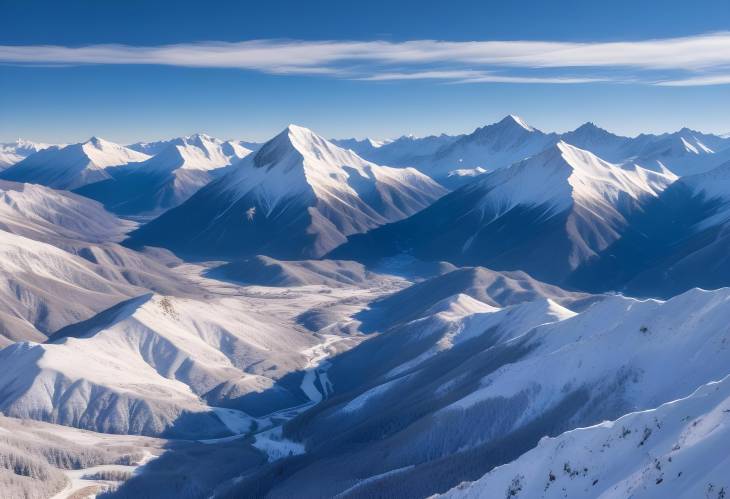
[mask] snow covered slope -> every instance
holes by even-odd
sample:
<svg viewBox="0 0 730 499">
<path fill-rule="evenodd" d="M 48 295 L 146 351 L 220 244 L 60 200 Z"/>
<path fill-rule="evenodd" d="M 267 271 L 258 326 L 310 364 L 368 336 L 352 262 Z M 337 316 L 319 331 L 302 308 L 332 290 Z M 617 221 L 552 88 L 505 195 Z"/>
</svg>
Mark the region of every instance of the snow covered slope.
<svg viewBox="0 0 730 499">
<path fill-rule="evenodd" d="M 421 431 L 425 439 L 434 436 L 430 431 L 430 414 L 448 399 L 472 386 L 479 377 L 492 368 L 488 352 L 495 344 L 519 336 L 534 326 L 571 316 L 572 312 L 546 300 L 497 309 L 466 295 L 456 295 L 437 304 L 423 317 L 384 333 L 337 357 L 330 359 L 326 382 L 332 386 L 329 398 L 286 425 L 285 438 L 304 441 L 308 453 L 299 457 L 297 469 L 291 472 L 284 463 L 279 465 L 284 475 L 269 486 L 271 497 L 286 497 L 291 495 L 332 497 L 381 474 L 395 473 L 398 468 L 411 468 L 416 461 L 428 466 L 429 456 L 437 459 L 441 451 L 436 440 L 432 449 L 426 449 L 413 435 Z M 394 496 L 424 497 L 423 490 L 408 482 L 403 489 L 393 488 Z M 254 475 L 242 481 L 236 491 L 239 495 L 261 479 Z M 432 485 L 435 474 L 420 483 L 428 487 Z M 329 470 L 327 482 L 318 479 L 325 470 Z M 364 496 L 378 495 L 364 487 Z M 448 430 L 456 435 L 460 432 L 452 428 Z"/>
<path fill-rule="evenodd" d="M 174 276 L 165 264 L 116 244 L 134 224 L 119 219 L 104 210 L 99 203 L 74 194 L 37 185 L 0 181 L 0 250 L 4 263 L 0 278 L 0 343 L 5 344 L 10 340 L 30 339 L 40 341 L 61 327 L 84 319 L 120 301 L 152 289 L 167 293 L 194 293 L 197 287 L 180 276 Z"/>
<path fill-rule="evenodd" d="M 599 127 L 591 122 L 587 122 L 574 130 L 560 135 L 560 139 L 570 144 L 582 149 L 587 150 L 605 160 L 616 163 L 622 163 L 631 157 L 635 152 L 631 150 L 634 139 L 629 138 L 616 135 Z"/>
<path fill-rule="evenodd" d="M 528 124 L 521 118 L 511 115 L 497 123 L 479 128 L 469 135 L 455 136 L 444 135 L 421 138 L 405 136 L 383 144 L 370 141 L 342 141 L 340 145 L 354 150 L 364 158 L 378 163 L 399 166 L 414 166 L 452 189 L 469 182 L 468 171 L 473 176 L 481 170 L 493 171 L 537 154 L 561 140 L 592 153 L 610 162 L 631 165 L 636 163 L 648 169 L 661 172 L 669 171 L 679 176 L 706 171 L 730 160 L 730 140 L 726 137 L 702 133 L 685 128 L 676 132 L 658 135 L 644 134 L 634 137 L 625 137 L 616 135 L 588 122 L 572 131 L 560 134 L 541 132 Z"/>
<path fill-rule="evenodd" d="M 127 148 L 147 155 L 151 157 L 156 155 L 163 151 L 171 142 L 177 139 L 166 139 L 168 140 L 163 140 L 148 142 L 144 142 L 144 141 L 126 145 Z"/>
<path fill-rule="evenodd" d="M 619 238 L 628 225 L 627 218 L 648 201 L 657 197 L 676 178 L 670 174 L 662 174 L 635 167 L 620 167 L 604 161 L 593 154 L 561 141 L 537 155 L 510 167 L 492 173 L 444 197 L 425 210 L 403 221 L 374 230 L 367 234 L 351 237 L 347 244 L 332 252 L 332 258 L 367 260 L 406 251 L 426 260 L 445 260 L 462 265 L 479 265 L 502 270 L 520 269 L 544 281 L 560 283 L 579 267 Z"/>
<path fill-rule="evenodd" d="M 44 334 L 49 334 L 63 326 L 87 318 L 96 312 L 108 307 L 143 290 L 126 283 L 123 278 L 109 280 L 100 266 L 54 246 L 0 230 L 0 257 L 3 262 L 3 271 L 0 275 L 0 339 L 4 345 L 9 340 L 32 339 L 38 341 L 44 341 Z"/>
<path fill-rule="evenodd" d="M 665 302 L 650 300 L 642 301 L 621 297 L 608 298 L 593 305 L 579 315 L 555 325 L 538 328 L 520 340 L 525 344 L 534 347 L 526 358 L 511 364 L 483 381 L 482 388 L 448 407 L 445 411 L 458 411 L 495 397 L 509 398 L 521 394 L 528 397 L 527 409 L 513 424 L 554 407 L 566 394 L 566 387 L 589 387 L 591 403 L 586 405 L 589 411 L 615 412 L 621 414 L 632 410 L 656 407 L 665 402 L 689 395 L 700 385 L 727 375 L 726 358 L 730 351 L 723 346 L 728 340 L 723 318 L 730 306 L 730 289 L 724 288 L 713 292 L 694 289 Z M 535 380 L 536 372 L 550 372 L 551 376 Z"/>
<path fill-rule="evenodd" d="M 285 496 L 297 489 L 303 494 L 326 486 L 325 493 L 335 495 L 356 486 L 358 495 L 371 496 L 386 489 L 391 495 L 425 496 L 450 489 L 465 480 L 476 480 L 493 468 L 518 458 L 536 445 L 544 435 L 555 436 L 569 430 L 619 418 L 627 413 L 645 410 L 691 395 L 698 387 L 727 376 L 730 357 L 726 319 L 730 306 L 730 288 L 711 292 L 695 289 L 665 302 L 609 296 L 576 314 L 544 299 L 495 310 L 475 300 L 456 296 L 425 316 L 364 343 L 331 362 L 327 377 L 337 395 L 286 425 L 285 436 L 306 442 L 309 458 L 299 459 L 288 478 L 272 485 L 272 496 Z M 603 449 L 596 468 L 583 459 L 568 463 L 571 470 L 557 478 L 590 487 L 604 465 L 626 472 L 625 478 L 635 477 L 632 472 L 656 463 L 644 453 L 656 445 L 668 452 L 677 440 L 663 440 L 661 429 L 647 423 L 649 436 L 641 423 L 631 428 L 627 451 L 637 452 L 627 470 L 620 454 L 617 461 L 609 460 L 611 449 Z M 707 453 L 684 460 L 705 463 L 708 471 L 721 469 L 723 461 Z M 688 428 L 703 428 L 704 423 L 681 411 Z M 541 488 L 550 480 L 547 472 L 536 477 Z M 718 420 L 713 416 L 704 428 L 716 428 Z M 726 446 L 725 438 L 717 433 L 716 445 Z M 327 485 L 318 479 L 329 469 Z M 554 473 L 563 473 L 563 460 Z M 352 362 L 360 356 L 367 364 Z M 513 466 L 508 485 L 517 472 Z M 679 446 L 691 451 L 686 441 Z M 366 368 L 371 376 L 359 374 Z"/>
<path fill-rule="evenodd" d="M 214 170 L 223 166 L 227 166 L 248 155 L 251 151 L 238 143 L 214 138 L 205 134 L 197 134 L 168 141 L 163 149 L 153 158 L 138 167 L 150 170 L 174 170 L 179 169 L 202 170 Z"/>
<path fill-rule="evenodd" d="M 413 166 L 449 188 L 455 188 L 469 181 L 471 177 L 483 172 L 505 167 L 513 163 L 538 153 L 557 140 L 556 134 L 546 134 L 530 126 L 517 116 L 511 115 L 497 123 L 479 128 L 470 134 L 453 136 L 444 134 L 421 137 L 406 135 L 384 143 L 375 143 L 367 139 L 363 141 L 345 140 L 335 142 L 344 147 L 352 149 L 364 158 L 375 163 L 404 167 Z"/>
<path fill-rule="evenodd" d="M 112 242 L 121 240 L 126 232 L 133 228 L 134 224 L 121 220 L 105 211 L 100 204 L 69 192 L 55 190 L 41 185 L 18 183 L 0 180 L 0 229 L 20 235 L 47 242 L 64 238 L 92 242 Z"/>
<path fill-rule="evenodd" d="M 0 144 L 0 171 L 5 169 L 21 161 L 28 156 L 41 150 L 51 147 L 51 145 L 42 143 L 33 142 L 22 139 L 18 139 L 17 141 L 10 143 L 6 143 Z"/>
<path fill-rule="evenodd" d="M 629 150 L 631 156 L 630 160 L 644 167 L 659 171 L 668 170 L 679 176 L 691 175 L 708 171 L 730 160 L 730 140 L 711 135 L 704 134 L 686 128 L 670 134 L 655 135 L 641 135 L 633 139 Z"/>
<path fill-rule="evenodd" d="M 4 414 L 113 433 L 208 437 L 224 435 L 229 431 L 203 399 L 212 391 L 224 385 L 230 391 L 242 394 L 270 389 L 273 384 L 272 377 L 304 364 L 306 359 L 300 351 L 311 345 L 311 341 L 249 310 L 245 303 L 235 299 L 223 299 L 207 302 L 148 294 L 116 306 L 85 322 L 58 331 L 47 344 L 17 343 L 0 351 L 0 364 L 6 367 L 0 375 L 1 408 Z M 271 354 L 272 350 L 278 352 L 275 360 Z"/>
<path fill-rule="evenodd" d="M 632 138 L 619 136 L 602 129 L 591 123 L 586 123 L 575 130 L 560 135 L 561 139 L 580 148 L 590 151 L 598 156 L 611 162 L 629 165 L 638 164 L 645 168 L 661 172 L 668 171 L 678 176 L 689 175 L 706 171 L 730 160 L 730 140 L 719 136 L 707 134 L 684 128 L 676 132 L 658 135 L 642 134 Z"/>
<path fill-rule="evenodd" d="M 66 498 L 83 488 L 91 486 L 93 490 L 104 490 L 112 481 L 95 480 L 90 477 L 100 471 L 117 471 L 132 472 L 152 456 L 152 451 L 158 454 L 165 441 L 143 437 L 113 436 L 72 429 L 55 425 L 0 416 L 0 487 L 4 499 L 31 499 Z"/>
<path fill-rule="evenodd" d="M 93 136 L 89 141 L 82 143 L 65 146 L 53 146 L 30 155 L 22 161 L 0 173 L 1 179 L 40 184 L 60 189 L 74 189 L 86 184 L 96 182 L 110 178 L 107 168 L 147 160 L 149 156 L 122 146 Z"/>
<path fill-rule="evenodd" d="M 339 147 L 351 150 L 361 157 L 372 161 L 371 156 L 376 150 L 392 141 L 380 141 L 367 138 L 360 140 L 353 138 L 347 139 L 331 139 L 330 141 Z"/>
<path fill-rule="evenodd" d="M 183 295 L 198 293 L 198 287 L 181 276 L 173 276 L 172 270 L 148 257 L 112 243 L 98 244 L 62 239 L 55 236 L 50 240 L 64 248 L 0 230 L 0 257 L 4 263 L 0 278 L 0 345 L 23 340 L 44 341 L 46 336 L 69 324 L 83 320 L 121 301 L 153 289 Z"/>
<path fill-rule="evenodd" d="M 708 203 L 713 204 L 716 208 L 716 213 L 702 221 L 700 228 L 705 228 L 720 224 L 727 223 L 730 219 L 730 161 L 709 171 L 699 174 L 684 177 L 680 180 L 680 184 L 686 186 L 691 192 L 694 197 L 699 198 Z"/>
<path fill-rule="evenodd" d="M 232 262 L 220 266 L 212 270 L 209 274 L 217 278 L 231 280 L 245 284 L 279 287 L 322 285 L 332 287 L 339 287 L 343 285 L 355 286 L 371 282 L 377 279 L 375 275 L 367 271 L 363 265 L 356 262 L 325 260 L 282 261 L 259 255 L 251 258 Z"/>
<path fill-rule="evenodd" d="M 517 116 L 509 115 L 497 123 L 476 129 L 473 133 L 461 137 L 452 143 L 440 148 L 423 160 L 415 165 L 433 178 L 441 181 L 448 177 L 449 172 L 461 169 L 473 169 L 478 167 L 490 171 L 506 167 L 516 162 L 537 154 L 557 141 L 556 134 L 546 134 L 528 124 Z"/>
<path fill-rule="evenodd" d="M 405 135 L 392 140 L 376 142 L 369 139 L 360 142 L 344 141 L 334 142 L 339 146 L 353 150 L 360 156 L 367 160 L 375 163 L 401 167 L 415 166 L 421 169 L 437 151 L 453 143 L 461 137 L 442 134 L 423 137 L 418 137 L 411 135 Z"/>
<path fill-rule="evenodd" d="M 371 304 L 368 310 L 363 312 L 358 316 L 363 322 L 363 330 L 388 329 L 424 316 L 440 303 L 466 296 L 493 307 L 502 307 L 542 299 L 549 299 L 563 306 L 576 310 L 582 309 L 594 298 L 584 293 L 568 292 L 558 287 L 539 282 L 522 271 L 500 272 L 481 267 L 462 267 L 414 284 L 403 290 L 383 298 Z"/>
<path fill-rule="evenodd" d="M 102 202 L 108 209 L 122 215 L 153 216 L 182 203 L 202 187 L 221 174 L 224 168 L 248 155 L 251 151 L 235 142 L 227 142 L 202 134 L 198 134 L 168 141 L 158 154 L 146 161 L 115 169 L 110 172 L 113 178 L 81 187 L 77 192 Z"/>
<path fill-rule="evenodd" d="M 690 499 L 699 497 L 724 498 L 730 490 L 730 458 L 725 450 L 730 440 L 730 376 L 704 385 L 691 395 L 646 411 L 628 414 L 617 420 L 567 432 L 557 437 L 542 439 L 538 446 L 511 463 L 497 468 L 475 482 L 462 484 L 442 496 L 449 498 L 479 498 L 504 495 L 518 499 L 539 497 L 546 498 L 582 497 L 660 499 L 668 497 Z"/>
<path fill-rule="evenodd" d="M 263 254 L 280 258 L 305 257 L 318 257 L 345 241 L 348 235 L 363 232 L 387 223 L 404 218 L 426 207 L 446 191 L 426 176 L 411 168 L 389 168 L 367 162 L 350 151 L 342 149 L 304 128 L 290 125 L 287 129 L 233 167 L 224 176 L 209 184 L 184 203 L 134 232 L 129 243 L 135 245 L 163 246 L 186 254 L 213 256 L 245 256 Z"/>
<path fill-rule="evenodd" d="M 636 296 L 670 297 L 694 287 L 713 289 L 730 284 L 730 261 L 727 257 L 730 246 L 730 162 L 707 172 L 682 177 L 630 218 L 630 230 L 625 232 L 621 238 L 603 250 L 596 259 L 579 271 L 571 280 L 571 285 L 590 291 L 621 290 Z"/>
<path fill-rule="evenodd" d="M 155 156 L 161 152 L 172 143 L 179 143 L 186 138 L 197 137 L 206 137 L 219 143 L 219 139 L 213 139 L 205 133 L 197 133 L 187 137 L 182 137 L 164 140 L 148 142 L 138 142 L 125 146 L 128 148 L 151 156 Z M 248 141 L 232 140 L 227 141 L 220 141 L 230 145 L 235 150 L 243 152 L 243 150 L 254 150 L 258 148 L 260 144 Z"/>
</svg>

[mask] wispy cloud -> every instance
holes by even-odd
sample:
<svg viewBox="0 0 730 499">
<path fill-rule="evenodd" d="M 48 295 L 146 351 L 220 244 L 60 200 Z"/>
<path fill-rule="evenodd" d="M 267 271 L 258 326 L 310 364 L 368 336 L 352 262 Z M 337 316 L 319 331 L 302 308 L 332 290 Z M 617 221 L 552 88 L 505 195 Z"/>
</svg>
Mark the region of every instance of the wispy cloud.
<svg viewBox="0 0 730 499">
<path fill-rule="evenodd" d="M 90 64 L 157 65 L 208 68 L 237 68 L 276 74 L 316 74 L 373 81 L 412 80 L 443 80 L 466 83 L 483 83 L 487 82 L 572 84 L 600 81 L 627 81 L 676 86 L 727 84 L 730 70 L 730 31 L 678 38 L 611 42 L 513 41 L 475 41 L 459 42 L 434 40 L 390 41 L 327 41 L 259 40 L 236 42 L 208 42 L 157 46 L 97 45 L 74 47 L 42 45 L 34 46 L 0 46 L 0 63 L 38 65 Z M 598 69 L 602 76 L 594 76 Z"/>
<path fill-rule="evenodd" d="M 482 71 L 466 70 L 434 70 L 428 71 L 381 73 L 356 79 L 367 81 L 388 81 L 411 80 L 447 80 L 454 83 L 521 83 L 528 84 L 532 83 L 551 84 L 570 84 L 602 82 L 611 81 L 607 78 L 572 77 L 511 76 Z"/>
<path fill-rule="evenodd" d="M 657 82 L 656 85 L 665 86 L 674 86 L 679 87 L 696 86 L 726 85 L 730 84 L 730 74 L 717 74 L 713 75 L 697 76 L 688 78 L 662 81 Z"/>
</svg>

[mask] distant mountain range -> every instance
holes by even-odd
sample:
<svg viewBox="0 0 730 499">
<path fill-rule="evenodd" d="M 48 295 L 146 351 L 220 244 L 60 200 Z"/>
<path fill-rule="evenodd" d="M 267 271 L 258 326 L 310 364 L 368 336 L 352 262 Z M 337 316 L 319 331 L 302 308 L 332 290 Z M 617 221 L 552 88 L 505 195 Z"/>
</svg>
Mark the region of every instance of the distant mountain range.
<svg viewBox="0 0 730 499">
<path fill-rule="evenodd" d="M 0 144 L 0 171 L 9 167 L 21 161 L 28 156 L 46 148 L 51 147 L 49 144 L 39 143 L 28 141 L 23 139 L 19 139 L 12 143 L 4 143 Z"/>
<path fill-rule="evenodd" d="M 151 217 L 179 205 L 208 183 L 219 176 L 226 168 L 252 152 L 239 142 L 224 141 L 202 134 L 197 134 L 192 136 L 171 140 L 164 143 L 156 155 L 140 163 L 129 163 L 110 170 L 111 178 L 83 186 L 76 191 L 81 194 L 100 201 L 111 211 L 123 215 Z"/>
<path fill-rule="evenodd" d="M 0 175 L 3 179 L 20 182 L 36 183 L 59 189 L 71 190 L 90 183 L 102 181 L 111 178 L 107 168 L 134 162 L 139 162 L 149 159 L 149 156 L 97 137 L 93 137 L 86 142 L 65 146 L 55 146 L 40 150 L 3 171 Z"/>
<path fill-rule="evenodd" d="M 369 140 L 342 142 L 344 147 L 354 146 L 353 150 L 363 157 L 381 164 L 397 166 L 414 166 L 433 178 L 450 186 L 463 185 L 454 178 L 455 171 L 468 172 L 478 168 L 487 171 L 503 168 L 540 152 L 547 147 L 562 140 L 579 148 L 588 150 L 605 160 L 615 163 L 635 163 L 652 170 L 660 171 L 667 169 L 679 176 L 706 171 L 730 160 L 730 141 L 728 137 L 705 134 L 685 128 L 677 132 L 658 135 L 643 134 L 633 138 L 618 136 L 600 128 L 592 123 L 587 123 L 570 132 L 560 134 L 543 132 L 529 125 L 520 117 L 509 115 L 497 123 L 479 128 L 470 134 L 457 136 L 442 135 L 422 138 L 406 137 L 380 144 Z"/>
</svg>

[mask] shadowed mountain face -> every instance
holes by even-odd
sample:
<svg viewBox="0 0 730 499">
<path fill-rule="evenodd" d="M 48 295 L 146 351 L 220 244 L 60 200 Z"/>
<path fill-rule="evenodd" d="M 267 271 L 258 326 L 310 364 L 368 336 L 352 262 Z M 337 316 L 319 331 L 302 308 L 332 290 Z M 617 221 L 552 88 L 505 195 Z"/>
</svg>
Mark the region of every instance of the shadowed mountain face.
<svg viewBox="0 0 730 499">
<path fill-rule="evenodd" d="M 727 196 L 718 195 L 718 185 L 721 189 L 729 170 L 725 167 L 708 173 L 681 178 L 629 219 L 630 228 L 622 237 L 602 252 L 598 257 L 572 276 L 569 285 L 592 292 L 612 290 L 621 290 L 634 296 L 654 296 L 667 298 L 695 287 L 713 289 L 730 284 L 730 265 L 727 255 L 730 250 Z M 707 185 L 714 187 L 714 192 L 704 190 Z"/>
<path fill-rule="evenodd" d="M 415 213 L 428 205 L 446 191 L 426 176 L 413 169 L 399 169 L 383 167 L 364 161 L 353 153 L 342 149 L 301 127 L 291 126 L 233 168 L 224 176 L 208 185 L 186 202 L 133 233 L 129 243 L 135 245 L 157 245 L 195 256 L 218 256 L 243 257 L 262 253 L 281 258 L 318 257 L 345 241 L 347 235 L 362 232 Z"/>
<path fill-rule="evenodd" d="M 428 261 L 445 260 L 457 265 L 479 265 L 502 270 L 522 270 L 542 280 L 589 292 L 623 291 L 631 295 L 668 298 L 696 286 L 713 289 L 730 284 L 730 267 L 726 255 L 730 249 L 730 198 L 728 186 L 730 163 L 706 172 L 677 179 L 670 174 L 660 174 L 637 167 L 614 167 L 570 145 L 559 145 L 556 150 L 550 150 L 501 172 L 497 172 L 446 196 L 427 209 L 408 219 L 350 238 L 346 244 L 334 250 L 330 256 L 373 263 L 381 258 L 406 253 Z M 597 169 L 585 168 L 592 163 Z"/>
<path fill-rule="evenodd" d="M 332 257 L 367 261 L 404 252 L 429 260 L 446 260 L 458 265 L 479 265 L 502 270 L 523 270 L 544 281 L 562 283 L 578 268 L 616 241 L 629 226 L 628 218 L 650 200 L 655 198 L 675 178 L 636 167 L 625 169 L 607 163 L 590 153 L 562 142 L 534 157 L 492 174 L 444 197 L 425 210 L 406 220 L 374 230 L 366 234 L 351 237 L 348 243 L 333 251 Z"/>
</svg>

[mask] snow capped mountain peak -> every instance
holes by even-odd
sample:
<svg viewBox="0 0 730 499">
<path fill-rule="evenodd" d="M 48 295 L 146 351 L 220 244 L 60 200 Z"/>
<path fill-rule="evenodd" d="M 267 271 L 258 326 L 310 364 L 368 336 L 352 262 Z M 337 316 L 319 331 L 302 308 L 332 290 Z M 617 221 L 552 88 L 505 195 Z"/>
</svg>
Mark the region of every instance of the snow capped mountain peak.
<svg viewBox="0 0 730 499">
<path fill-rule="evenodd" d="M 174 170 L 182 168 L 192 170 L 211 170 L 227 166 L 241 159 L 250 153 L 250 150 L 233 142 L 227 142 L 201 133 L 196 134 L 171 140 L 161 152 L 140 166 L 150 170 Z"/>
<path fill-rule="evenodd" d="M 292 248 L 291 240 L 287 242 L 287 251 L 302 251 L 309 256 L 320 256 L 345 241 L 347 235 L 362 232 L 391 221 L 399 220 L 421 209 L 445 193 L 445 190 L 425 175 L 412 168 L 393 168 L 381 166 L 364 160 L 352 151 L 341 148 L 306 128 L 292 124 L 262 146 L 255 154 L 251 154 L 232 167 L 228 173 L 202 190 L 190 202 L 202 202 L 203 197 L 217 198 L 222 205 L 220 209 L 227 213 L 231 208 L 230 202 L 241 210 L 241 218 L 216 221 L 222 225 L 227 222 L 239 232 L 255 231 L 257 235 L 245 243 L 255 248 L 256 253 L 260 253 L 259 244 L 268 245 L 285 244 L 272 236 L 264 237 L 267 231 L 278 236 L 284 219 L 303 230 L 308 240 L 301 248 Z M 173 220 L 175 209 L 156 221 L 161 224 Z M 231 241 L 226 244 L 241 246 L 241 241 Z M 233 237 L 234 229 L 224 229 L 230 234 L 227 238 Z M 282 256 L 280 247 L 273 256 Z M 186 209 L 185 203 L 179 209 Z"/>
<path fill-rule="evenodd" d="M 340 151 L 350 154 L 307 128 L 293 124 L 289 124 L 286 128 L 278 137 L 273 140 L 280 144 L 283 140 L 301 154 L 306 156 L 310 155 L 320 159 L 335 159 L 332 156 Z"/>
<path fill-rule="evenodd" d="M 266 168 L 276 164 L 280 164 L 286 162 L 299 162 L 307 152 L 313 150 L 319 145 L 323 144 L 325 140 L 317 136 L 310 130 L 296 125 L 290 124 L 281 132 L 264 144 L 256 153 L 253 158 L 253 166 L 260 168 Z"/>
<path fill-rule="evenodd" d="M 368 163 L 351 151 L 340 148 L 307 128 L 290 124 L 280 133 L 262 146 L 253 157 L 253 165 L 258 168 L 269 168 L 275 167 L 288 171 L 296 166 L 312 171 L 335 173 L 332 167 L 338 169 L 345 165 L 355 168 Z"/>
<path fill-rule="evenodd" d="M 142 157 L 142 153 L 136 152 L 118 144 L 96 136 L 93 136 L 85 142 L 81 143 L 81 146 L 85 152 L 98 151 L 127 155 L 131 157 L 138 158 Z"/>
<path fill-rule="evenodd" d="M 555 139 L 555 134 L 546 134 L 535 128 L 528 125 L 520 118 L 510 114 L 499 122 L 478 128 L 469 135 L 462 136 L 444 146 L 436 151 L 431 161 L 420 166 L 433 177 L 442 180 L 448 178 L 450 172 L 459 169 L 471 169 L 479 167 L 491 171 L 509 166 L 513 163 L 537 154 L 551 144 Z"/>
<path fill-rule="evenodd" d="M 97 137 L 92 137 L 88 141 L 61 147 L 51 147 L 32 154 L 10 168 L 2 172 L 2 179 L 24 182 L 36 183 L 60 189 L 75 189 L 87 184 L 107 179 L 111 176 L 104 170 L 109 167 L 114 167 L 147 160 L 150 156 Z"/>
<path fill-rule="evenodd" d="M 104 144 L 108 144 L 109 142 L 102 138 L 97 136 L 91 136 L 84 144 L 88 143 L 93 145 L 96 147 L 101 147 L 103 143 Z"/>
<path fill-rule="evenodd" d="M 195 140 L 214 141 L 219 140 L 203 132 L 197 132 L 195 133 L 185 137 L 186 139 L 191 140 Z"/>
<path fill-rule="evenodd" d="M 695 131 L 688 128 L 684 128 L 676 132 L 659 135 L 639 135 L 634 141 L 633 147 L 630 148 L 632 159 L 642 165 L 654 169 L 660 169 L 665 168 L 680 176 L 690 175 L 707 171 L 730 160 L 730 141 L 721 137 Z"/>
<path fill-rule="evenodd" d="M 237 166 L 234 174 L 229 181 L 229 188 L 243 189 L 247 192 L 252 188 L 258 189 L 271 210 L 284 198 L 305 193 L 320 199 L 367 195 L 380 182 L 391 184 L 413 181 L 421 184 L 426 177 L 411 168 L 398 169 L 379 166 L 364 160 L 352 151 L 341 148 L 307 128 L 292 124 L 262 146 L 251 159 L 251 163 L 244 162 Z"/>
<path fill-rule="evenodd" d="M 94 136 L 87 141 L 75 146 L 80 148 L 83 154 L 87 156 L 90 161 L 90 167 L 104 168 L 111 166 L 119 166 L 127 163 L 143 161 L 150 158 L 146 154 L 137 152 L 115 143 Z"/>
<path fill-rule="evenodd" d="M 604 129 L 589 121 L 581 125 L 577 128 L 568 134 L 574 135 L 593 136 L 614 136 L 616 135 Z"/>
<path fill-rule="evenodd" d="M 77 192 L 100 201 L 106 206 L 118 214 L 150 217 L 181 204 L 201 188 L 222 174 L 224 169 L 248 155 L 251 151 L 236 142 L 225 142 L 205 134 L 196 134 L 165 141 L 160 152 L 145 161 L 128 165 L 127 167 L 115 169 L 112 178 L 107 178 L 108 181 L 85 187 Z"/>
<path fill-rule="evenodd" d="M 650 171 L 637 166 L 632 169 L 622 168 L 603 160 L 591 152 L 573 146 L 560 139 L 553 149 L 546 150 L 546 158 L 558 152 L 563 161 L 556 163 L 570 168 L 571 172 L 568 181 L 573 189 L 573 198 L 593 202 L 607 202 L 612 204 L 619 203 L 621 195 L 628 195 L 636 201 L 645 196 L 655 197 L 677 178 L 670 173 L 664 174 Z"/>
<path fill-rule="evenodd" d="M 517 331 L 523 332 L 531 328 L 544 324 L 558 322 L 571 318 L 577 315 L 575 312 L 559 304 L 550 298 L 541 297 L 534 300 L 522 302 L 492 311 L 498 317 L 500 322 L 506 318 L 508 318 L 507 322 Z M 518 324 L 529 324 L 529 327 L 519 327 Z M 482 332 L 486 329 L 481 327 Z"/>
<path fill-rule="evenodd" d="M 527 131 L 532 132 L 536 131 L 536 129 L 529 125 L 525 120 L 520 117 L 516 115 L 511 114 L 506 117 L 499 123 L 503 124 L 512 123 L 516 124 L 521 127 Z"/>
<path fill-rule="evenodd" d="M 131 150 L 125 147 L 98 137 L 94 136 L 87 141 L 75 146 L 80 148 L 82 153 L 88 157 L 92 165 L 90 166 L 103 168 L 109 166 L 117 166 L 132 162 L 144 161 L 150 157 L 148 155 Z"/>
<path fill-rule="evenodd" d="M 293 124 L 289 124 L 285 130 L 293 144 L 300 147 L 306 145 L 307 147 L 311 144 L 325 144 L 323 143 L 331 144 L 327 140 L 314 133 L 311 129 Z"/>
<path fill-rule="evenodd" d="M 589 150 L 600 157 L 606 160 L 617 163 L 623 162 L 631 153 L 627 153 L 626 150 L 632 139 L 616 135 L 596 125 L 592 122 L 587 122 L 574 130 L 560 135 L 561 139 L 582 149 Z"/>
<path fill-rule="evenodd" d="M 672 175 L 652 172 L 636 166 L 632 171 L 607 162 L 589 152 L 560 140 L 552 146 L 535 156 L 502 170 L 492 173 L 482 180 L 479 187 L 487 192 L 482 209 L 488 207 L 494 211 L 494 216 L 499 216 L 517 205 L 528 206 L 550 205 L 550 212 L 556 214 L 566 209 L 576 201 L 594 206 L 616 205 L 624 195 L 636 200 L 648 195 L 655 196 L 675 179 Z"/>
<path fill-rule="evenodd" d="M 488 135 L 492 135 L 497 131 L 503 134 L 513 133 L 517 134 L 532 133 L 543 135 L 543 132 L 531 126 L 518 116 L 510 114 L 498 122 L 477 129 L 473 134 Z"/>
</svg>

